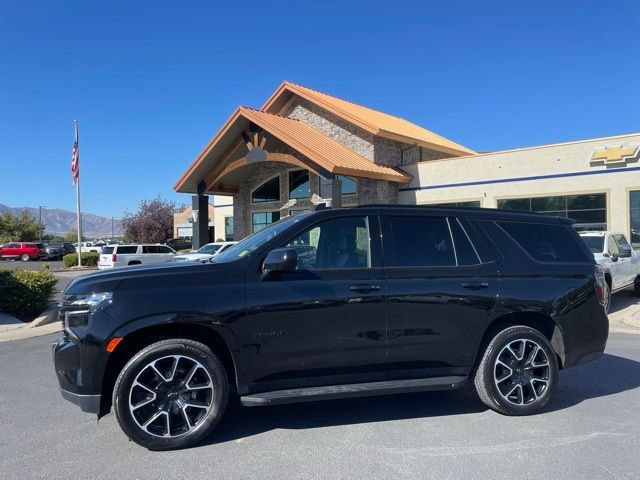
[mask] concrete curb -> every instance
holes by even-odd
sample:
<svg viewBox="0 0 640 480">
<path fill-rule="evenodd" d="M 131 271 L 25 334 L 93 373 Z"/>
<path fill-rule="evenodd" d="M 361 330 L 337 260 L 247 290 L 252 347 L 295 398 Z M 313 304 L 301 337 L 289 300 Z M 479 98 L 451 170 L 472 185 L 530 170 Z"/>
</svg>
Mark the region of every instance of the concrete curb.
<svg viewBox="0 0 640 480">
<path fill-rule="evenodd" d="M 61 330 L 61 325 L 58 323 L 51 323 L 46 325 L 32 328 L 27 328 L 25 327 L 4 332 L 0 332 L 0 343 L 5 342 L 25 339 L 50 334 L 55 333 Z"/>
<path fill-rule="evenodd" d="M 21 328 L 30 329 L 38 327 L 49 324 L 57 320 L 58 306 L 54 304 L 52 304 L 39 316 L 35 319 L 27 324 Z"/>
</svg>

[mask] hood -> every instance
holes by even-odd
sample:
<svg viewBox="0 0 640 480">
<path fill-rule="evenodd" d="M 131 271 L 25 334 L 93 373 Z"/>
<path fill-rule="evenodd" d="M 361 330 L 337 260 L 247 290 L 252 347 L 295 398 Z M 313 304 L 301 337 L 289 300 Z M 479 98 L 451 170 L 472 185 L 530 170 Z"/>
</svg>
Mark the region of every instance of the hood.
<svg viewBox="0 0 640 480">
<path fill-rule="evenodd" d="M 214 254 L 203 254 L 192 253 L 188 254 L 183 254 L 177 255 L 173 257 L 173 260 L 195 260 L 208 259 L 214 256 Z"/>
<path fill-rule="evenodd" d="M 163 263 L 146 265 L 136 265 L 116 268 L 94 272 L 80 276 L 70 282 L 64 292 L 66 294 L 82 294 L 115 291 L 121 282 L 126 279 L 147 278 L 154 276 L 167 276 L 183 274 L 192 271 L 196 272 L 208 269 L 217 269 L 224 268 L 224 264 L 217 265 L 212 263 L 188 262 L 167 262 Z"/>
</svg>

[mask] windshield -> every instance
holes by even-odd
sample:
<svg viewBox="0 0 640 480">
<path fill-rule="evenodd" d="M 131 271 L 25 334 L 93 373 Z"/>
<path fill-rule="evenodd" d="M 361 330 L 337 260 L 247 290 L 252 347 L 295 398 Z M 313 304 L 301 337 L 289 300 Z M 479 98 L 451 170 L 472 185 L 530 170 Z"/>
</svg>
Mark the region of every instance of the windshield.
<svg viewBox="0 0 640 480">
<path fill-rule="evenodd" d="M 604 249 L 604 236 L 580 236 L 586 244 L 589 249 L 594 253 L 602 253 Z"/>
<path fill-rule="evenodd" d="M 220 249 L 221 245 L 217 244 L 207 244 L 202 247 L 196 251 L 196 253 L 201 254 L 212 254 L 216 252 L 216 251 Z"/>
<path fill-rule="evenodd" d="M 209 261 L 216 263 L 223 263 L 230 262 L 249 255 L 254 251 L 283 231 L 310 215 L 310 213 L 300 214 L 293 217 L 288 217 L 272 224 L 240 241 L 240 242 L 225 250 Z"/>
</svg>

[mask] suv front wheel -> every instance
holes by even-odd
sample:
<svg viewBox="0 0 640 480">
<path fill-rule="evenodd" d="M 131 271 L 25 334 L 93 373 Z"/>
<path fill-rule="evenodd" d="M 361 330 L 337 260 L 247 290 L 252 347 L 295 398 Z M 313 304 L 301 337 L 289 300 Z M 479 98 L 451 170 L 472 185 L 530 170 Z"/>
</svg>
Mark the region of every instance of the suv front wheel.
<svg viewBox="0 0 640 480">
<path fill-rule="evenodd" d="M 556 389 L 558 377 L 558 361 L 554 350 L 546 337 L 536 330 L 525 326 L 512 326 L 501 331 L 493 338 L 485 350 L 475 375 L 475 386 L 480 399 L 493 410 L 506 415 L 527 415 L 540 412 L 546 405 Z"/>
<path fill-rule="evenodd" d="M 114 388 L 113 403 L 116 417 L 122 429 L 131 440 L 151 450 L 163 450 L 187 447 L 206 437 L 217 425 L 222 417 L 226 406 L 229 388 L 226 373 L 223 365 L 209 347 L 189 339 L 166 339 L 150 345 L 139 352 L 128 362 L 119 375 Z"/>
</svg>

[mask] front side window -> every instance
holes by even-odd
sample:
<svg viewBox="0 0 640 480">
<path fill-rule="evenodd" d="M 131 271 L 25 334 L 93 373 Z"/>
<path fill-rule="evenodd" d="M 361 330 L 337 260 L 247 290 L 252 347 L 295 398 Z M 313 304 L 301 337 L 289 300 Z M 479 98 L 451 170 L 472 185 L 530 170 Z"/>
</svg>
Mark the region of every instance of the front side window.
<svg viewBox="0 0 640 480">
<path fill-rule="evenodd" d="M 289 172 L 289 199 L 297 199 L 308 198 L 310 193 L 309 176 L 309 172 L 306 170 L 297 170 Z"/>
<path fill-rule="evenodd" d="M 614 254 L 619 255 L 620 251 L 618 245 L 614 236 L 609 236 L 608 241 L 608 253 L 610 254 Z"/>
<path fill-rule="evenodd" d="M 252 203 L 259 203 L 276 201 L 280 201 L 280 180 L 279 175 L 266 182 L 255 190 L 253 191 L 252 196 Z"/>
<path fill-rule="evenodd" d="M 279 220 L 280 218 L 280 211 L 274 212 L 257 212 L 252 214 L 252 232 L 254 233 Z"/>
<path fill-rule="evenodd" d="M 451 234 L 445 217 L 410 216 L 395 216 L 389 218 L 393 239 L 391 247 L 391 253 L 394 259 L 393 266 L 409 267 L 414 266 L 445 267 L 450 266 L 455 266 L 456 262 Z"/>
<path fill-rule="evenodd" d="M 371 264 L 369 231 L 366 217 L 345 217 L 326 220 L 306 230 L 287 243 L 285 247 L 295 249 L 298 255 L 298 270 L 357 268 L 368 268 Z"/>
</svg>

